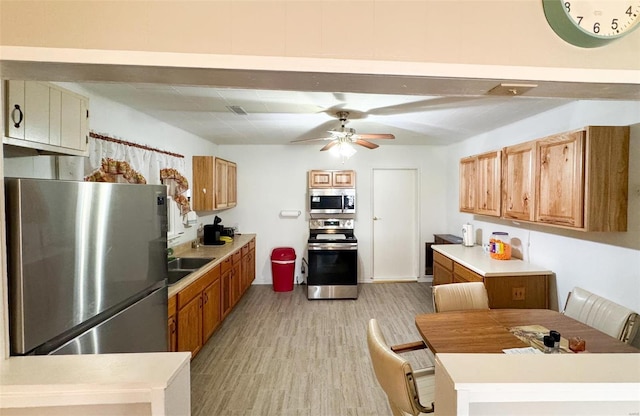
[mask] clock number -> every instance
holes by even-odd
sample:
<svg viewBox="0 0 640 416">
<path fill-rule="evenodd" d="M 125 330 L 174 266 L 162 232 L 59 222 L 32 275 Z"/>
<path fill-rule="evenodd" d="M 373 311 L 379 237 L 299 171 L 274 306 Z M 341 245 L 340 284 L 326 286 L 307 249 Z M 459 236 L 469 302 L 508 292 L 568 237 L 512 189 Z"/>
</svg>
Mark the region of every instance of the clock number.
<svg viewBox="0 0 640 416">
<path fill-rule="evenodd" d="M 564 3 L 564 5 L 568 14 L 569 13 L 571 12 L 571 3 L 567 1 L 567 2 Z"/>
<path fill-rule="evenodd" d="M 619 25 L 618 24 L 618 19 L 613 19 L 611 25 L 611 29 L 614 30 L 618 29 Z"/>
<path fill-rule="evenodd" d="M 625 15 L 626 14 L 629 16 L 633 15 L 632 14 L 632 8 L 631 6 L 625 11 Z"/>
<path fill-rule="evenodd" d="M 584 17 L 585 16 L 577 16 L 576 19 L 577 17 L 577 21 L 578 25 L 580 25 Z"/>
<path fill-rule="evenodd" d="M 598 33 L 600 32 L 600 23 L 598 22 L 596 22 L 593 27 L 593 32 L 597 34 Z"/>
</svg>

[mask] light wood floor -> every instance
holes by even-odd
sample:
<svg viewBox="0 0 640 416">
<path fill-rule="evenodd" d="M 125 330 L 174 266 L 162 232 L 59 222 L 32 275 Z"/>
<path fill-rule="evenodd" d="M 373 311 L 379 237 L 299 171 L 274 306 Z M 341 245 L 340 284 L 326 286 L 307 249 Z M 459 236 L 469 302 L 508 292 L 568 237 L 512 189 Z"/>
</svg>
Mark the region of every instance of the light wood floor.
<svg viewBox="0 0 640 416">
<path fill-rule="evenodd" d="M 312 415 L 316 416 L 361 415 L 391 415 L 385 395 L 378 385 L 372 370 L 366 343 L 366 324 L 370 318 L 378 318 L 388 343 L 395 344 L 420 340 L 414 322 L 415 314 L 433 312 L 430 283 L 387 283 L 383 284 L 361 284 L 358 300 L 306 300 L 306 286 L 296 286 L 293 292 L 274 292 L 270 285 L 253 285 L 191 364 L 192 415 L 197 416 L 240 415 Z M 417 368 L 430 365 L 426 351 L 403 354 Z"/>
</svg>

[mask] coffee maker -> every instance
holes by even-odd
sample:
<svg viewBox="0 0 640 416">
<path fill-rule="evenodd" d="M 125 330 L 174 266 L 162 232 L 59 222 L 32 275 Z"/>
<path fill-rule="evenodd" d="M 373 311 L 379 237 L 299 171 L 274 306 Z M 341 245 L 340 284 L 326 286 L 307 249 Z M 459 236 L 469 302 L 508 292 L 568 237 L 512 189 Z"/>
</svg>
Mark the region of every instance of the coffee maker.
<svg viewBox="0 0 640 416">
<path fill-rule="evenodd" d="M 222 245 L 226 242 L 220 240 L 224 226 L 220 224 L 222 220 L 217 216 L 215 216 L 213 224 L 206 225 L 204 226 L 203 243 L 205 245 Z"/>
</svg>

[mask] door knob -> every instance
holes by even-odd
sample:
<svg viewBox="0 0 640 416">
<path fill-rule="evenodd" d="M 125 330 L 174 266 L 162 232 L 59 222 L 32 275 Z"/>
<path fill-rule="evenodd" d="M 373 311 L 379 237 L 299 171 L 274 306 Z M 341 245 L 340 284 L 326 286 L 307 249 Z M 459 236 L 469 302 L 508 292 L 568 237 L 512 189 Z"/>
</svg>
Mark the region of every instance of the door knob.
<svg viewBox="0 0 640 416">
<path fill-rule="evenodd" d="M 374 221 L 379 220 L 383 220 L 381 219 L 383 218 L 374 216 L 373 219 Z"/>
</svg>

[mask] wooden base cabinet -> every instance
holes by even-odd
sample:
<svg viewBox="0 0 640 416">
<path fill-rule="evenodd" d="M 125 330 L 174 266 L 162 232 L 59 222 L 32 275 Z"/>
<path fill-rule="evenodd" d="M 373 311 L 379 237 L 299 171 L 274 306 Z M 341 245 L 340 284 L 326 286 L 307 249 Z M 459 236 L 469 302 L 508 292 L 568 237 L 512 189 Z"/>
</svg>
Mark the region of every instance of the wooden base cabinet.
<svg viewBox="0 0 640 416">
<path fill-rule="evenodd" d="M 527 275 L 483 276 L 442 254 L 434 251 L 434 261 L 433 266 L 434 270 L 433 285 L 454 283 L 483 282 L 487 290 L 490 308 L 537 309 L 548 309 L 549 305 L 548 288 L 548 275 L 535 274 Z"/>
<path fill-rule="evenodd" d="M 168 301 L 168 352 L 174 352 L 178 351 L 177 346 L 177 296 L 172 296 Z"/>
<path fill-rule="evenodd" d="M 241 263 L 241 292 L 244 293 L 251 285 L 255 278 L 255 239 L 252 239 L 251 241 L 243 246 L 241 250 L 242 254 Z"/>
<path fill-rule="evenodd" d="M 220 295 L 220 266 L 216 266 L 199 279 L 188 286 L 177 294 L 177 351 L 188 351 L 192 352 L 192 358 L 196 356 L 204 344 L 221 322 Z"/>
</svg>

